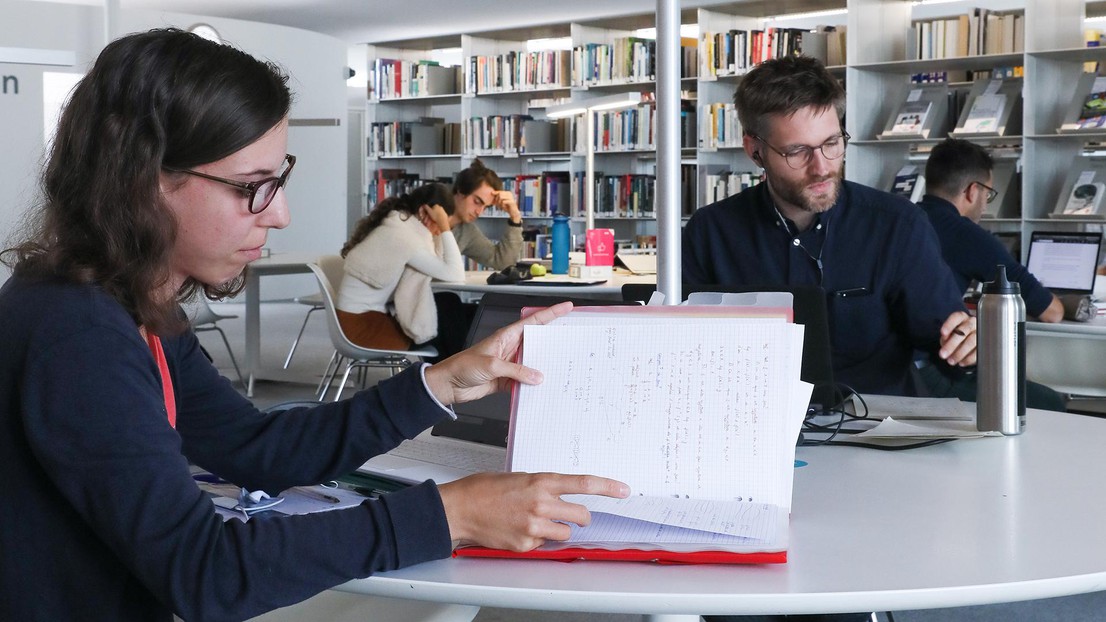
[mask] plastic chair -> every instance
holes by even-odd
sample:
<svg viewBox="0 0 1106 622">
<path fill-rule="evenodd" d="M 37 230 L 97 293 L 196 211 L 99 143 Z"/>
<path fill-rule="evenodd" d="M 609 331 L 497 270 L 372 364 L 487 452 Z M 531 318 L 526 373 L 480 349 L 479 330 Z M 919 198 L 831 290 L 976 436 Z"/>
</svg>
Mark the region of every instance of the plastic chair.
<svg viewBox="0 0 1106 622">
<path fill-rule="evenodd" d="M 225 333 L 216 323 L 221 320 L 238 318 L 238 315 L 225 315 L 216 313 L 204 297 L 200 296 L 194 308 L 194 314 L 190 320 L 194 332 L 217 331 L 220 335 L 226 347 L 232 363 L 240 382 L 243 387 L 247 386 Z"/>
<path fill-rule="evenodd" d="M 301 304 L 310 306 L 306 314 L 300 329 L 292 344 L 283 366 L 284 370 L 288 368 L 296 350 L 299 342 L 305 330 L 307 324 L 313 312 L 324 309 L 323 305 L 322 294 L 316 293 L 294 298 L 295 302 Z"/>
<path fill-rule="evenodd" d="M 392 375 L 412 364 L 412 358 L 418 358 L 436 356 L 438 351 L 432 347 L 406 351 L 365 348 L 357 345 L 348 340 L 344 334 L 338 321 L 335 299 L 335 287 L 340 280 L 344 261 L 340 256 L 328 255 L 319 258 L 318 263 L 308 265 L 318 280 L 326 316 L 328 329 L 335 351 L 329 362 L 317 391 L 318 399 L 322 402 L 345 362 L 341 381 L 335 393 L 334 401 L 338 401 L 353 369 L 380 368 L 388 368 Z"/>
</svg>

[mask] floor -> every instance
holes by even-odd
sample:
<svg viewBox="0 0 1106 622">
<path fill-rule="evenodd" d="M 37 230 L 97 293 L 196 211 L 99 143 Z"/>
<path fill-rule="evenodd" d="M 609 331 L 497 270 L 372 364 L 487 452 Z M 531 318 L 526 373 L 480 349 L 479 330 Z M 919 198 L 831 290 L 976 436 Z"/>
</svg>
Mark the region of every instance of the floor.
<svg viewBox="0 0 1106 622">
<path fill-rule="evenodd" d="M 989 606 L 895 612 L 892 619 L 883 614 L 878 615 L 881 622 L 962 622 L 972 621 L 995 622 L 1088 622 L 1106 619 L 1106 591 L 1077 596 Z M 319 312 L 312 315 L 289 367 L 294 382 L 257 381 L 253 402 L 261 408 L 287 401 L 313 399 L 315 388 L 332 351 L 323 315 Z M 262 305 L 262 359 L 268 367 L 279 367 L 287 357 L 289 347 L 304 318 L 308 307 L 291 302 L 271 302 Z M 483 608 L 474 622 L 626 622 L 640 620 L 640 616 L 603 614 L 582 614 Z M 237 303 L 213 304 L 217 313 L 238 316 L 217 322 L 225 331 L 239 363 L 244 362 L 244 305 Z M 225 347 L 216 332 L 199 333 L 200 339 L 223 374 L 230 378 L 236 377 Z M 1071 404 L 1079 411 L 1106 412 L 1101 402 L 1080 402 Z"/>
</svg>

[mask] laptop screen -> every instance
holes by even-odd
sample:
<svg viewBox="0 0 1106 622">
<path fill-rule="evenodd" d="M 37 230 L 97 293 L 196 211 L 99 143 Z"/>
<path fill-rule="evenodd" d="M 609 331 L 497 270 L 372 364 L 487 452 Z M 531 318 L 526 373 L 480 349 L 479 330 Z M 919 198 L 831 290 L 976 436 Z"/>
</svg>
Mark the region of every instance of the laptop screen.
<svg viewBox="0 0 1106 622">
<path fill-rule="evenodd" d="M 433 435 L 506 447 L 509 425 L 511 396 L 509 392 L 499 392 L 474 401 L 453 405 L 457 420 L 448 420 L 435 425 L 432 431 Z M 620 301 L 557 296 L 529 295 L 489 292 L 483 295 L 479 303 L 475 317 L 465 342 L 466 348 L 479 342 L 499 329 L 520 319 L 523 308 L 548 306 L 565 301 L 572 301 L 576 306 L 637 304 Z"/>
<path fill-rule="evenodd" d="M 1027 268 L 1043 285 L 1056 292 L 1090 294 L 1093 290 L 1102 236 L 1101 232 L 1086 233 L 1034 231 L 1031 238 L 1027 264 Z"/>
</svg>

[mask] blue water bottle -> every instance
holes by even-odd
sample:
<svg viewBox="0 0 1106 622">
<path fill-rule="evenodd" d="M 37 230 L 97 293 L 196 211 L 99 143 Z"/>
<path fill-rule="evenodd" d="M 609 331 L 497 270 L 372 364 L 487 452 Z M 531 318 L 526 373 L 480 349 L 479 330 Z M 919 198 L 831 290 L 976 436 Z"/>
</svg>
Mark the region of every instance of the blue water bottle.
<svg viewBox="0 0 1106 622">
<path fill-rule="evenodd" d="M 562 214 L 558 214 L 553 217 L 552 236 L 552 274 L 567 274 L 569 267 L 570 234 L 569 217 Z"/>
</svg>

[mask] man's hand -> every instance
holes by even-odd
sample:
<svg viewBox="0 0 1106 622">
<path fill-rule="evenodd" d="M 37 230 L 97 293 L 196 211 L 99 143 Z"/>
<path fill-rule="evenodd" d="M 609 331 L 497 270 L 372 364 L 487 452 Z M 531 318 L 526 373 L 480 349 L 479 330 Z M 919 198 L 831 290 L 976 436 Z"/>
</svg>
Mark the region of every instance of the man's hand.
<svg viewBox="0 0 1106 622">
<path fill-rule="evenodd" d="M 966 367 L 976 364 L 976 319 L 961 311 L 956 311 L 949 316 L 941 327 L 939 356 L 950 365 Z"/>
<path fill-rule="evenodd" d="M 516 197 L 511 191 L 497 191 L 494 204 L 497 207 L 507 212 L 510 220 L 515 223 L 520 223 L 522 218 Z"/>
</svg>

